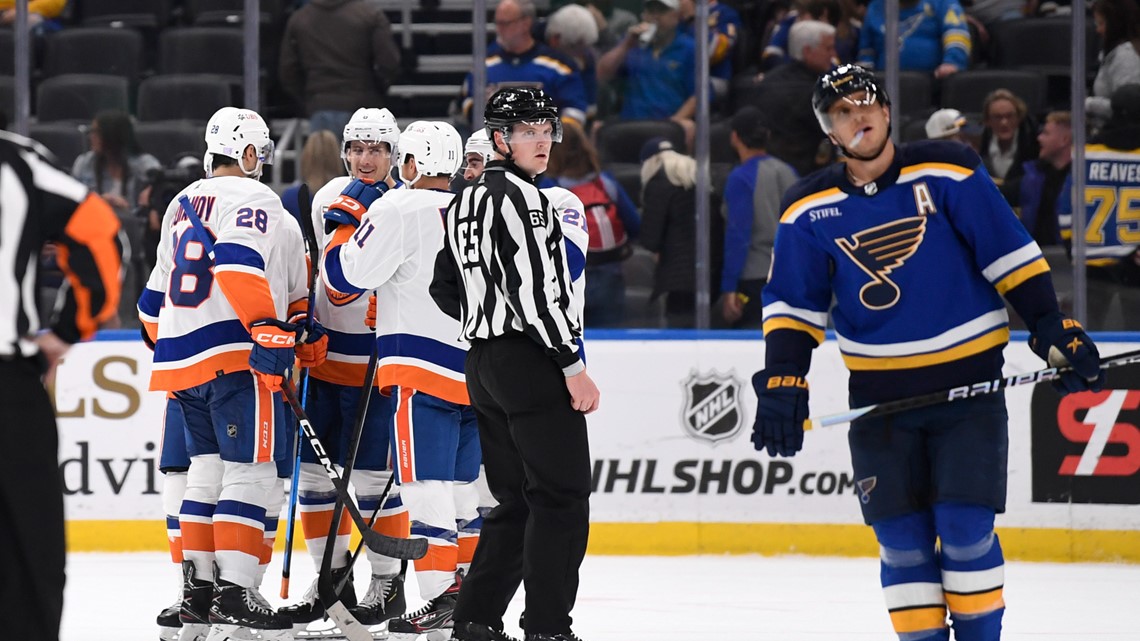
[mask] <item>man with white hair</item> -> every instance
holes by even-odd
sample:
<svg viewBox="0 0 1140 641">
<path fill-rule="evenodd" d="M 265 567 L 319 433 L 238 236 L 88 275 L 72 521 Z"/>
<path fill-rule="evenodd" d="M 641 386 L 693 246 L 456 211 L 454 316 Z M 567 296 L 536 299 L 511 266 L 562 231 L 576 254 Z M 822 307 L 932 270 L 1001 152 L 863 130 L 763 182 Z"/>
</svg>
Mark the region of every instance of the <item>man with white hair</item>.
<svg viewBox="0 0 1140 641">
<path fill-rule="evenodd" d="M 585 124 L 588 107 L 581 68 L 570 58 L 534 38 L 533 28 L 537 10 L 533 0 L 501 0 L 496 7 L 494 17 L 496 41 L 488 47 L 486 63 L 486 96 L 471 97 L 473 76 L 469 73 L 463 84 L 463 112 L 469 116 L 474 99 L 484 100 L 500 88 L 508 86 L 528 86 L 541 88 L 555 101 L 563 117 Z"/>
<path fill-rule="evenodd" d="M 594 16 L 589 9 L 577 4 L 568 4 L 551 14 L 546 23 L 545 41 L 548 46 L 574 61 L 581 70 L 584 91 L 587 104 L 587 116 L 593 119 L 597 110 L 597 95 L 596 52 L 594 47 L 599 38 L 598 25 Z"/>
<path fill-rule="evenodd" d="M 803 20 L 793 24 L 789 34 L 789 47 L 792 60 L 766 74 L 760 84 L 755 104 L 770 118 L 772 135 L 768 149 L 770 153 L 791 165 L 800 176 L 805 176 L 819 167 L 817 156 L 824 139 L 813 114 L 802 106 L 809 104 L 814 85 L 819 76 L 832 68 L 835 57 L 835 27 L 825 22 L 814 20 Z"/>
</svg>

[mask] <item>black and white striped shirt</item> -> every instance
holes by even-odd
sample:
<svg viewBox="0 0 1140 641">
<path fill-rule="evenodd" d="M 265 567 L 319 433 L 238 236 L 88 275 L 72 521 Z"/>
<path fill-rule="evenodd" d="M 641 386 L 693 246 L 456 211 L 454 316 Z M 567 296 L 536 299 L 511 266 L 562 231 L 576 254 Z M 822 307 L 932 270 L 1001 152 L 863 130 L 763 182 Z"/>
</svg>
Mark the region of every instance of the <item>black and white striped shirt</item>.
<svg viewBox="0 0 1140 641">
<path fill-rule="evenodd" d="M 445 245 L 438 258 L 432 294 L 441 308 L 462 321 L 462 338 L 469 340 L 492 338 L 522 332 L 543 346 L 568 377 L 584 370 L 577 343 L 582 331 L 582 319 L 571 303 L 571 281 L 560 223 L 546 196 L 512 162 L 489 163 L 480 182 L 464 189 L 447 208 Z"/>
<path fill-rule="evenodd" d="M 38 350 L 33 338 L 42 326 L 37 307 L 36 277 L 41 250 L 46 241 L 56 241 L 56 258 L 70 285 L 66 300 L 51 328 L 62 340 L 72 343 L 91 336 L 101 322 L 115 315 L 119 299 L 120 250 L 117 238 L 120 223 L 110 206 L 81 183 L 50 163 L 51 153 L 34 141 L 0 131 L 0 302 L 0 358 L 33 356 Z"/>
</svg>

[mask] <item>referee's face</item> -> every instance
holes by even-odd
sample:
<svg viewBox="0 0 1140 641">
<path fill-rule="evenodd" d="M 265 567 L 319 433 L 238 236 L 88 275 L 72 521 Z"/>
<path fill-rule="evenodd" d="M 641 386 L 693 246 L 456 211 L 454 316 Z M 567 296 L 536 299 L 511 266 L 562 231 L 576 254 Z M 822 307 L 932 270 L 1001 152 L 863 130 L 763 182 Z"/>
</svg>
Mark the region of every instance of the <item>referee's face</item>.
<svg viewBox="0 0 1140 641">
<path fill-rule="evenodd" d="M 519 123 L 514 126 L 509 141 L 514 162 L 524 171 L 531 176 L 535 176 L 546 171 L 553 140 L 553 124 L 548 121 L 533 123 Z"/>
</svg>

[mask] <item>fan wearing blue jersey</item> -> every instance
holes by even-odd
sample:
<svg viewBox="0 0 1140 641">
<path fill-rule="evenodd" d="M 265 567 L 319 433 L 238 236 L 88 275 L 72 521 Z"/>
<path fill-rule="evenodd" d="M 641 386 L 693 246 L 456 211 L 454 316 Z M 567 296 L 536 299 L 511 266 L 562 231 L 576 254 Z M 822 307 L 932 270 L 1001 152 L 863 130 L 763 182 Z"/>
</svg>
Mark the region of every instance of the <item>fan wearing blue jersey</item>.
<svg viewBox="0 0 1140 641">
<path fill-rule="evenodd" d="M 752 378 L 759 400 L 752 441 L 771 456 L 792 456 L 802 448 L 809 393 L 806 380 L 812 351 L 822 341 L 830 310 L 839 347 L 850 374 L 851 403 L 861 406 L 1000 377 L 1009 331 L 1003 296 L 1029 327 L 1031 349 L 1054 366 L 1073 366 L 1057 383 L 1060 393 L 1102 388 L 1098 351 L 1079 323 L 1060 314 L 1049 270 L 1040 250 L 1002 198 L 977 155 L 959 142 L 927 141 L 896 147 L 890 140 L 889 98 L 869 71 L 847 64 L 820 77 L 811 100 L 822 129 L 847 160 L 798 181 L 785 195 L 768 283 L 762 293 L 766 367 Z M 892 622 L 901 641 L 948 641 L 947 611 L 957 641 L 999 640 L 1003 613 L 1004 560 L 994 525 L 995 514 L 1005 510 L 1008 418 L 1002 393 L 857 420 L 850 426 L 849 443 L 862 514 L 880 543 L 882 585 Z"/>
</svg>

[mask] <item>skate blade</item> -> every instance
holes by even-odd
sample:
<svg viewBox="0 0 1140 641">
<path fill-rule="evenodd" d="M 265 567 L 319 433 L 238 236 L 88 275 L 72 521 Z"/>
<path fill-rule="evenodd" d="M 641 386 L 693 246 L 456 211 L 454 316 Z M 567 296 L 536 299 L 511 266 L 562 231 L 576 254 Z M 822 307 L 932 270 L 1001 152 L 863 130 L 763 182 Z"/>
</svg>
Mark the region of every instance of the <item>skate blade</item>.
<svg viewBox="0 0 1140 641">
<path fill-rule="evenodd" d="M 451 639 L 453 629 L 447 628 L 445 629 L 429 630 L 424 632 L 414 633 L 400 633 L 396 632 L 390 633 L 387 637 L 389 641 L 447 641 Z"/>
<path fill-rule="evenodd" d="M 180 636 L 172 637 L 181 641 L 205 641 L 210 631 L 211 626 L 207 624 L 192 624 L 184 623 L 181 628 Z"/>
<path fill-rule="evenodd" d="M 254 630 L 246 627 L 231 625 L 216 624 L 211 627 L 210 632 L 204 641 L 294 641 L 294 636 L 291 630 Z"/>
<path fill-rule="evenodd" d="M 159 626 L 159 641 L 177 641 L 179 640 L 182 628 L 181 627 Z"/>
</svg>

